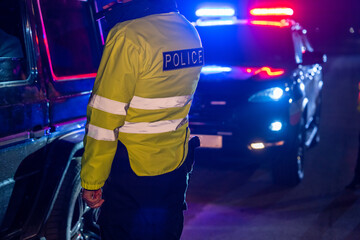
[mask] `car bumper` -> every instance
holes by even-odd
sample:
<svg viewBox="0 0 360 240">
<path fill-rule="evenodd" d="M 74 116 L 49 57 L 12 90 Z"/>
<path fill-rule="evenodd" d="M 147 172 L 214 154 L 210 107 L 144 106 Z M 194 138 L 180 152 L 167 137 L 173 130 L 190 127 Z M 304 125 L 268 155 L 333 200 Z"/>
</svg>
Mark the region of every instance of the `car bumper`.
<svg viewBox="0 0 360 240">
<path fill-rule="evenodd" d="M 286 147 L 291 146 L 298 132 L 298 121 L 294 122 L 289 110 L 289 104 L 283 103 L 275 103 L 265 104 L 251 104 L 245 109 L 238 110 L 232 109 L 232 117 L 227 121 L 222 122 L 216 121 L 211 122 L 211 118 L 205 121 L 194 118 L 190 118 L 189 126 L 192 134 L 200 137 L 201 147 L 207 149 L 213 149 L 217 151 L 232 153 L 243 156 L 248 156 L 262 158 L 267 158 L 271 155 L 275 155 L 282 151 Z M 246 116 L 242 115 L 246 112 Z"/>
</svg>

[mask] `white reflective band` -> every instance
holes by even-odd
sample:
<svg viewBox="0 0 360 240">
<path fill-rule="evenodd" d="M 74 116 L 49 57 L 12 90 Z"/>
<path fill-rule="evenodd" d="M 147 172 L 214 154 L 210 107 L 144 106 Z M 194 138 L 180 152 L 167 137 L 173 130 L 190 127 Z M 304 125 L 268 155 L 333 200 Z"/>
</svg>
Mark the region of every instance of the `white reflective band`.
<svg viewBox="0 0 360 240">
<path fill-rule="evenodd" d="M 88 136 L 97 140 L 110 141 L 115 141 L 117 138 L 115 131 L 106 129 L 90 124 L 88 124 L 87 127 L 87 136 Z"/>
<path fill-rule="evenodd" d="M 89 106 L 93 107 L 93 108 L 101 110 L 108 113 L 119 115 L 126 115 L 128 104 L 126 103 L 120 102 L 103 97 L 94 94 L 91 98 L 90 103 L 89 101 Z"/>
<path fill-rule="evenodd" d="M 130 107 L 133 108 L 139 109 L 152 110 L 163 109 L 168 108 L 183 107 L 190 103 L 193 96 L 194 95 L 187 95 L 185 96 L 178 96 L 162 98 L 144 98 L 136 96 L 133 97 L 130 103 Z"/>
<path fill-rule="evenodd" d="M 136 123 L 130 122 L 126 122 L 123 126 L 119 128 L 119 132 L 128 133 L 161 133 L 174 131 L 188 122 L 187 118 L 183 118 L 185 119 L 168 120 L 153 122 L 140 122 Z"/>
</svg>

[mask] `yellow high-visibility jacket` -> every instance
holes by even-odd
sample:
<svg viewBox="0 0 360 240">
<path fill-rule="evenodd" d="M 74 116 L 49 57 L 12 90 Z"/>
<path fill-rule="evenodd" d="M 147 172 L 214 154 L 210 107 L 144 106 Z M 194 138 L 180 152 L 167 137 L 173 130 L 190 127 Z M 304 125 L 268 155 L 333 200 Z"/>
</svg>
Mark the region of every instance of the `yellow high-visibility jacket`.
<svg viewBox="0 0 360 240">
<path fill-rule="evenodd" d="M 182 15 L 176 12 L 156 14 L 119 23 L 112 28 L 108 36 L 87 110 L 87 119 L 86 134 L 84 140 L 85 150 L 82 160 L 81 179 L 82 187 L 89 190 L 95 190 L 102 187 L 109 175 L 119 139 L 127 148 L 132 170 L 139 176 L 153 176 L 170 172 L 179 167 L 186 158 L 189 133 L 187 117 L 203 63 L 203 51 L 200 39 L 196 30 Z"/>
</svg>

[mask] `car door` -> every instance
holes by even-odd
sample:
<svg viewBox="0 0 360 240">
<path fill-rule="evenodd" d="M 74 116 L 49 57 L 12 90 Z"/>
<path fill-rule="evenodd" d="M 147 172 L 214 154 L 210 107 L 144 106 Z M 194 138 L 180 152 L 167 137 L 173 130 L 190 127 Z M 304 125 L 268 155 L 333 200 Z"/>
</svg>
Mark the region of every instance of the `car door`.
<svg viewBox="0 0 360 240">
<path fill-rule="evenodd" d="M 38 171 L 36 169 L 30 168 L 24 171 L 19 171 L 19 167 L 28 156 L 42 148 L 46 145 L 48 128 L 48 107 L 45 90 L 43 86 L 42 79 L 38 77 L 37 65 L 35 59 L 37 49 L 34 45 L 37 41 L 32 37 L 34 29 L 31 26 L 29 12 L 26 8 L 25 1 L 13 0 L 11 1 L 0 1 L 0 94 L 0 208 L 0 224 L 2 223 L 0 230 L 5 229 L 10 221 L 3 222 L 16 181 L 24 181 Z"/>
<path fill-rule="evenodd" d="M 49 101 L 49 114 L 50 124 L 57 129 L 59 126 L 70 125 L 76 122 L 83 124 L 83 120 L 86 116 L 86 108 L 93 85 L 97 70 L 100 61 L 104 39 L 99 26 L 93 17 L 94 7 L 96 2 L 92 1 L 64 0 L 38 0 L 38 7 L 39 15 L 42 28 L 42 39 L 40 39 L 46 49 L 46 56 L 48 60 L 50 71 L 47 84 L 47 94 Z"/>
</svg>

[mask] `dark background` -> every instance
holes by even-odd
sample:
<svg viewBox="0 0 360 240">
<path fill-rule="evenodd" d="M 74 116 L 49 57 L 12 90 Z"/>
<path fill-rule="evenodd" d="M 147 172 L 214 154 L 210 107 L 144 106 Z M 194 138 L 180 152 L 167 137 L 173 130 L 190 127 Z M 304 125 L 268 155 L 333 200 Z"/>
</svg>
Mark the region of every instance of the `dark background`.
<svg viewBox="0 0 360 240">
<path fill-rule="evenodd" d="M 182 240 L 237 240 L 241 239 L 256 240 L 360 240 L 360 189 L 351 191 L 344 188 L 353 178 L 360 144 L 358 138 L 360 123 L 357 108 L 358 88 L 360 72 L 360 0 L 304 0 L 282 1 L 275 0 L 274 6 L 288 6 L 293 8 L 294 12 L 293 18 L 306 28 L 316 51 L 324 52 L 329 56 L 328 61 L 324 66 L 324 80 L 320 130 L 321 142 L 316 146 L 306 151 L 304 164 L 305 176 L 303 181 L 295 188 L 282 188 L 273 184 L 269 172 L 262 169 L 247 168 L 238 163 L 239 158 L 229 159 L 210 154 L 197 156 L 187 195 L 188 209 L 185 213 L 185 223 Z M 196 21 L 194 12 L 205 0 L 177 0 L 181 12 L 191 21 Z M 261 6 L 265 1 L 251 0 L 227 1 L 219 1 L 233 6 L 239 15 L 246 15 L 252 6 Z M 271 6 L 271 1 L 266 1 L 264 5 Z"/>
<path fill-rule="evenodd" d="M 316 50 L 324 52 L 328 54 L 356 54 L 360 53 L 360 0 L 304 0 L 282 1 L 276 0 L 272 1 L 266 0 L 229 0 L 225 1 L 203 0 L 177 0 L 178 5 L 180 12 L 184 15 L 191 21 L 196 21 L 195 10 L 203 5 L 220 5 L 231 6 L 235 8 L 237 14 L 240 18 L 248 16 L 249 10 L 253 7 L 257 7 L 264 6 L 268 7 L 273 6 L 288 6 L 294 9 L 294 14 L 292 18 L 299 22 L 304 27 L 307 29 L 309 36 Z"/>
</svg>

